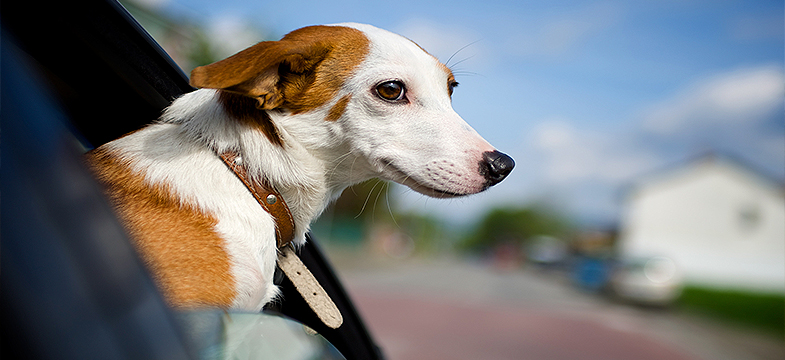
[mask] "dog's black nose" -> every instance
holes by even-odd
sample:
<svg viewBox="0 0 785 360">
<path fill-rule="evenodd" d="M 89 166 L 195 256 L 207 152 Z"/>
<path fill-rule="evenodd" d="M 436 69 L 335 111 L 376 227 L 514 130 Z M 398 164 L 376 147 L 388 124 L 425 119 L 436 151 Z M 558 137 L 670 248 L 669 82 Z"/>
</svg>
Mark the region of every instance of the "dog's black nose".
<svg viewBox="0 0 785 360">
<path fill-rule="evenodd" d="M 480 164 L 480 172 L 484 175 L 487 180 L 487 186 L 492 186 L 502 181 L 512 170 L 515 164 L 513 159 L 509 156 L 498 151 L 493 151 L 483 153 L 483 160 Z"/>
</svg>

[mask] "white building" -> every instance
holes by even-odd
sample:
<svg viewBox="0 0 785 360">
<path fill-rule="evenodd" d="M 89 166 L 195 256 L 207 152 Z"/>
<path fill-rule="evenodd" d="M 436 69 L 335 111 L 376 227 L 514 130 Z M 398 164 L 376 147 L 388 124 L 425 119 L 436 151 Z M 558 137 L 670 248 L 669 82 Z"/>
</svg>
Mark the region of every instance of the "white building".
<svg viewBox="0 0 785 360">
<path fill-rule="evenodd" d="M 622 220 L 619 244 L 621 258 L 664 256 L 674 260 L 682 274 L 685 283 L 729 289 L 781 292 L 785 290 L 785 185 L 762 176 L 733 161 L 715 156 L 707 156 L 680 168 L 647 178 L 632 189 L 626 199 L 626 212 Z"/>
</svg>

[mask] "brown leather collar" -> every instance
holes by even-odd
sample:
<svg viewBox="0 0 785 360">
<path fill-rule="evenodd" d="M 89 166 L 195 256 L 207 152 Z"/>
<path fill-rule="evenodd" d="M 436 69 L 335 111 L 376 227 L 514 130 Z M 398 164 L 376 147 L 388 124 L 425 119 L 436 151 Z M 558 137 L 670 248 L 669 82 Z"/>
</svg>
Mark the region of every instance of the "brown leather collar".
<svg viewBox="0 0 785 360">
<path fill-rule="evenodd" d="M 259 181 L 248 176 L 245 166 L 241 164 L 242 158 L 236 153 L 231 151 L 227 151 L 218 155 L 227 166 L 245 185 L 257 201 L 266 211 L 272 215 L 276 225 L 276 235 L 278 248 L 282 248 L 291 242 L 294 238 L 294 222 L 291 213 L 282 196 L 275 189 L 275 188 L 262 179 Z"/>
<path fill-rule="evenodd" d="M 272 186 L 262 179 L 258 181 L 248 176 L 246 169 L 242 164 L 242 158 L 235 152 L 228 151 L 218 155 L 228 168 L 242 181 L 257 201 L 275 219 L 277 243 L 279 249 L 277 263 L 309 306 L 323 323 L 332 329 L 336 329 L 342 325 L 343 321 L 342 314 L 328 294 L 299 258 L 291 246 L 286 246 L 294 239 L 294 222 L 288 207 L 279 193 Z"/>
</svg>

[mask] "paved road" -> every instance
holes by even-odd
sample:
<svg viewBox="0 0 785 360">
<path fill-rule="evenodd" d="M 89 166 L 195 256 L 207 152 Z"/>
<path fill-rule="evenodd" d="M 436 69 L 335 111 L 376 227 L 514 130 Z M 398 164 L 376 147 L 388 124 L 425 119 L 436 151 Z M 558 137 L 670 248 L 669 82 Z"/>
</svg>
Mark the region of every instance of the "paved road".
<svg viewBox="0 0 785 360">
<path fill-rule="evenodd" d="M 339 272 L 375 337 L 390 360 L 427 359 L 617 359 L 732 360 L 785 359 L 785 345 L 782 340 L 728 328 L 703 320 L 668 311 L 636 308 L 609 302 L 595 295 L 580 292 L 557 275 L 527 271 L 499 271 L 484 265 L 448 260 L 433 261 L 409 261 L 405 263 L 339 267 Z"/>
</svg>

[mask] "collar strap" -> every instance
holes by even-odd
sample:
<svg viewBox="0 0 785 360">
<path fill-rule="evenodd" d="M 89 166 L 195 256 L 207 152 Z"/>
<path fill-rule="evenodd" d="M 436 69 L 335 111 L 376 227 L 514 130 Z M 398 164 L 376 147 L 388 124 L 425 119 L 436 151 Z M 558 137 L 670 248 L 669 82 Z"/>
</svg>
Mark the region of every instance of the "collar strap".
<svg viewBox="0 0 785 360">
<path fill-rule="evenodd" d="M 273 217 L 276 227 L 276 234 L 278 249 L 278 265 L 287 276 L 309 306 L 323 323 L 334 330 L 344 322 L 340 311 L 318 281 L 297 256 L 293 248 L 287 245 L 291 243 L 294 237 L 294 222 L 290 211 L 283 198 L 272 186 L 262 179 L 258 181 L 248 176 L 246 168 L 242 164 L 242 158 L 235 152 L 228 151 L 218 155 L 228 168 L 239 178 L 261 206 Z"/>
<path fill-rule="evenodd" d="M 263 179 L 257 180 L 248 176 L 246 168 L 242 164 L 242 158 L 235 152 L 231 151 L 227 151 L 218 155 L 230 170 L 240 179 L 257 201 L 274 219 L 277 243 L 279 249 L 289 244 L 294 238 L 294 231 L 295 225 L 290 211 L 283 198 L 277 190 Z"/>
</svg>

